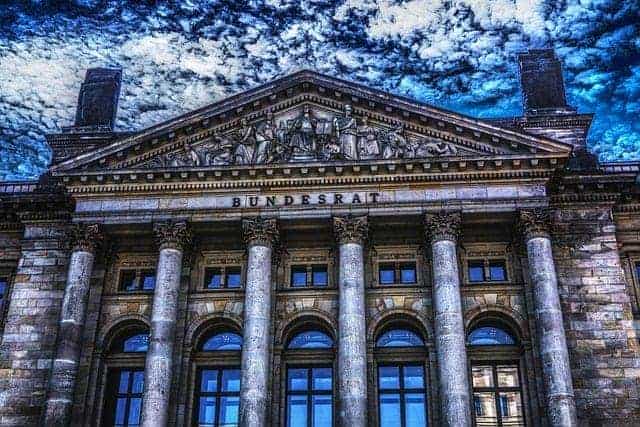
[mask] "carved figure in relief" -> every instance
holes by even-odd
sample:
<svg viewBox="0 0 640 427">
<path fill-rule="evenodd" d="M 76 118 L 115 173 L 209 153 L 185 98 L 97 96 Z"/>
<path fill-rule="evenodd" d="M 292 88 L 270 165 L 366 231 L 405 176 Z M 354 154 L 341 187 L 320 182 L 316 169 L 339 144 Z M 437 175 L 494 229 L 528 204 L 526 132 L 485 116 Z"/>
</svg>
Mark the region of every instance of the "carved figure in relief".
<svg viewBox="0 0 640 427">
<path fill-rule="evenodd" d="M 213 144 L 206 148 L 205 163 L 210 166 L 226 165 L 231 163 L 233 159 L 233 150 L 234 144 L 232 140 L 226 137 L 215 134 L 213 136 Z"/>
<path fill-rule="evenodd" d="M 254 155 L 256 151 L 256 145 L 255 128 L 249 124 L 247 118 L 243 118 L 241 121 L 241 126 L 238 137 L 238 143 L 235 150 L 234 159 L 236 164 L 245 165 L 253 163 Z"/>
<path fill-rule="evenodd" d="M 437 142 L 425 142 L 419 145 L 416 153 L 416 157 L 442 156 L 451 155 L 456 155 L 457 151 L 456 147 L 443 141 Z"/>
<path fill-rule="evenodd" d="M 359 142 L 360 159 L 376 159 L 380 154 L 380 148 L 376 129 L 368 124 L 368 118 L 365 116 L 362 120 L 362 126 L 360 126 L 358 130 Z"/>
<path fill-rule="evenodd" d="M 394 159 L 403 158 L 405 155 L 405 150 L 407 147 L 407 140 L 404 134 L 404 128 L 402 124 L 398 124 L 394 129 L 389 131 L 386 136 L 387 140 L 383 150 L 383 159 Z"/>
<path fill-rule="evenodd" d="M 315 138 L 315 131 L 317 120 L 312 116 L 310 108 L 308 106 L 303 109 L 303 114 L 291 122 L 289 128 L 289 132 L 291 135 L 290 141 L 292 149 L 292 156 L 307 156 L 316 152 Z"/>
<path fill-rule="evenodd" d="M 358 156 L 357 135 L 357 123 L 355 117 L 352 116 L 352 108 L 350 104 L 346 104 L 344 108 L 344 117 L 335 117 L 333 123 L 336 136 L 341 148 L 341 153 L 345 160 L 356 160 L 360 157 Z"/>
<path fill-rule="evenodd" d="M 277 130 L 274 123 L 272 113 L 268 113 L 266 119 L 259 127 L 256 133 L 256 137 L 257 145 L 253 161 L 253 163 L 258 164 L 269 163 L 272 159 L 272 153 L 276 140 L 276 136 Z"/>
</svg>

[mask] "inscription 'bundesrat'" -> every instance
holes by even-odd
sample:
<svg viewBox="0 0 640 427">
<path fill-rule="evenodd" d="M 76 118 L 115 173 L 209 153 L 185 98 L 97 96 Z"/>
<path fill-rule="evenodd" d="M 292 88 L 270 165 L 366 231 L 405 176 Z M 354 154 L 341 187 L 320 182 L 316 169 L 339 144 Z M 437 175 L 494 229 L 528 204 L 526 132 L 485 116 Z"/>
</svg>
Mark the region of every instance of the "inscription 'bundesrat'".
<svg viewBox="0 0 640 427">
<path fill-rule="evenodd" d="M 232 197 L 232 207 L 268 207 L 298 205 L 322 205 L 331 204 L 331 205 L 352 204 L 377 203 L 381 194 L 377 192 L 363 192 L 359 193 L 350 193 L 310 194 L 288 195 L 252 196 L 242 197 Z"/>
</svg>

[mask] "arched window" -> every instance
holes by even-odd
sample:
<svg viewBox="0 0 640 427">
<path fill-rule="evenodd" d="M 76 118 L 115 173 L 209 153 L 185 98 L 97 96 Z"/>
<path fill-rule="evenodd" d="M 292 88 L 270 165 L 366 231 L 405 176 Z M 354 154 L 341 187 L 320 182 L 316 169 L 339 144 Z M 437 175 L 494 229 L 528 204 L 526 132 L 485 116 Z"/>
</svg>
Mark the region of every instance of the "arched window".
<svg viewBox="0 0 640 427">
<path fill-rule="evenodd" d="M 238 425 L 239 415 L 239 399 L 241 374 L 240 369 L 240 357 L 243 341 L 242 335 L 230 329 L 222 330 L 218 329 L 210 333 L 204 334 L 196 348 L 193 359 L 196 367 L 196 382 L 194 386 L 193 425 L 198 426 L 233 426 Z"/>
<path fill-rule="evenodd" d="M 490 426 L 499 426 L 503 425 L 518 426 L 524 426 L 523 385 L 520 370 L 522 365 L 520 345 L 515 333 L 508 327 L 506 323 L 498 320 L 485 320 L 476 324 L 469 333 L 467 339 L 471 361 L 471 369 L 473 393 L 474 413 L 477 425 Z"/>
<path fill-rule="evenodd" d="M 499 327 L 493 326 L 481 326 L 474 329 L 468 336 L 468 344 L 472 346 L 495 345 L 515 345 L 516 341 L 512 334 Z"/>
<path fill-rule="evenodd" d="M 103 425 L 108 426 L 116 425 L 121 426 L 137 426 L 140 422 L 142 399 L 144 384 L 144 370 L 145 356 L 149 346 L 149 335 L 145 325 L 139 324 L 133 324 L 123 328 L 112 341 L 105 360 L 106 364 L 107 378 L 104 396 L 104 404 Z"/>
<path fill-rule="evenodd" d="M 376 346 L 380 348 L 391 347 L 420 347 L 424 346 L 424 342 L 420 336 L 414 332 L 408 329 L 392 329 L 382 334 L 377 340 Z"/>
<path fill-rule="evenodd" d="M 201 346 L 201 351 L 241 351 L 243 340 L 241 335 L 233 332 L 222 332 L 210 336 L 205 340 L 203 342 Z"/>
<path fill-rule="evenodd" d="M 332 348 L 334 344 L 332 338 L 324 332 L 317 330 L 311 330 L 296 334 L 289 342 L 288 347 L 290 349 L 325 349 Z"/>
<path fill-rule="evenodd" d="M 379 426 L 424 427 L 428 426 L 427 397 L 427 356 L 424 339 L 417 330 L 404 324 L 384 328 L 377 337 L 376 341 L 377 385 Z"/>
<path fill-rule="evenodd" d="M 333 423 L 333 380 L 334 340 L 331 335 L 320 328 L 306 328 L 291 335 L 285 347 L 284 362 L 286 366 L 284 383 L 285 417 L 287 427 L 331 427 Z"/>
</svg>

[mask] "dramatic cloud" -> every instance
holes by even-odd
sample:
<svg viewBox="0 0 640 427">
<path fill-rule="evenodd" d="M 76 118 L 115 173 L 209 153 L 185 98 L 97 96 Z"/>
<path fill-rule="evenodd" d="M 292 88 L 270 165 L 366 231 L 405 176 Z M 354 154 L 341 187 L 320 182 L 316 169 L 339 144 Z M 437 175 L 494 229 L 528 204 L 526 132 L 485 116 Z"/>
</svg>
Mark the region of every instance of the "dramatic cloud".
<svg viewBox="0 0 640 427">
<path fill-rule="evenodd" d="M 517 52 L 534 47 L 554 47 L 564 62 L 569 101 L 582 112 L 596 112 L 588 146 L 604 160 L 640 159 L 640 1 L 586 0 L 255 0 L 251 1 L 191 0 L 176 1 L 30 0 L 0 5 L 0 179 L 34 178 L 45 169 L 51 157 L 43 136 L 73 122 L 77 94 L 86 68 L 98 66 L 121 66 L 125 72 L 117 126 L 119 130 L 139 129 L 299 69 L 310 68 L 475 116 L 498 117 L 522 114 L 515 58 Z"/>
</svg>

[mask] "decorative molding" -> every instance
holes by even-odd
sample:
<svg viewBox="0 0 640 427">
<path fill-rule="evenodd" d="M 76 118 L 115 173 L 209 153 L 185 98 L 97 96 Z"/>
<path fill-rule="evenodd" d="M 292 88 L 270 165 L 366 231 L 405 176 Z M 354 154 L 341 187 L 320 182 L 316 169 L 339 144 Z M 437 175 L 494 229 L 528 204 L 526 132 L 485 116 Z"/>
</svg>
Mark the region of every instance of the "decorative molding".
<svg viewBox="0 0 640 427">
<path fill-rule="evenodd" d="M 525 242 L 533 238 L 540 237 L 550 238 L 551 220 L 549 208 L 536 208 L 534 209 L 521 210 L 519 213 L 519 217 L 517 223 L 517 228 Z"/>
<path fill-rule="evenodd" d="M 462 216 L 460 211 L 455 211 L 451 212 L 431 213 L 425 214 L 425 234 L 426 240 L 432 243 L 443 240 L 449 240 L 455 242 L 459 240 L 461 233 L 461 228 Z"/>
<path fill-rule="evenodd" d="M 73 224 L 68 232 L 71 239 L 73 251 L 83 251 L 93 253 L 95 253 L 97 249 L 102 243 L 104 236 L 100 224 Z"/>
<path fill-rule="evenodd" d="M 167 248 L 177 249 L 183 251 L 192 243 L 192 239 L 193 237 L 186 221 L 167 221 L 155 223 L 153 228 L 156 240 L 160 250 Z"/>
<path fill-rule="evenodd" d="M 365 216 L 356 217 L 349 215 L 350 216 L 338 217 L 333 217 L 334 234 L 339 245 L 350 243 L 364 244 L 367 239 L 369 230 L 367 217 Z"/>
<path fill-rule="evenodd" d="M 269 218 L 255 217 L 242 220 L 243 238 L 247 246 L 257 245 L 274 247 L 279 243 L 279 233 L 277 221 L 275 218 Z M 278 251 L 274 251 L 275 255 Z"/>
</svg>

